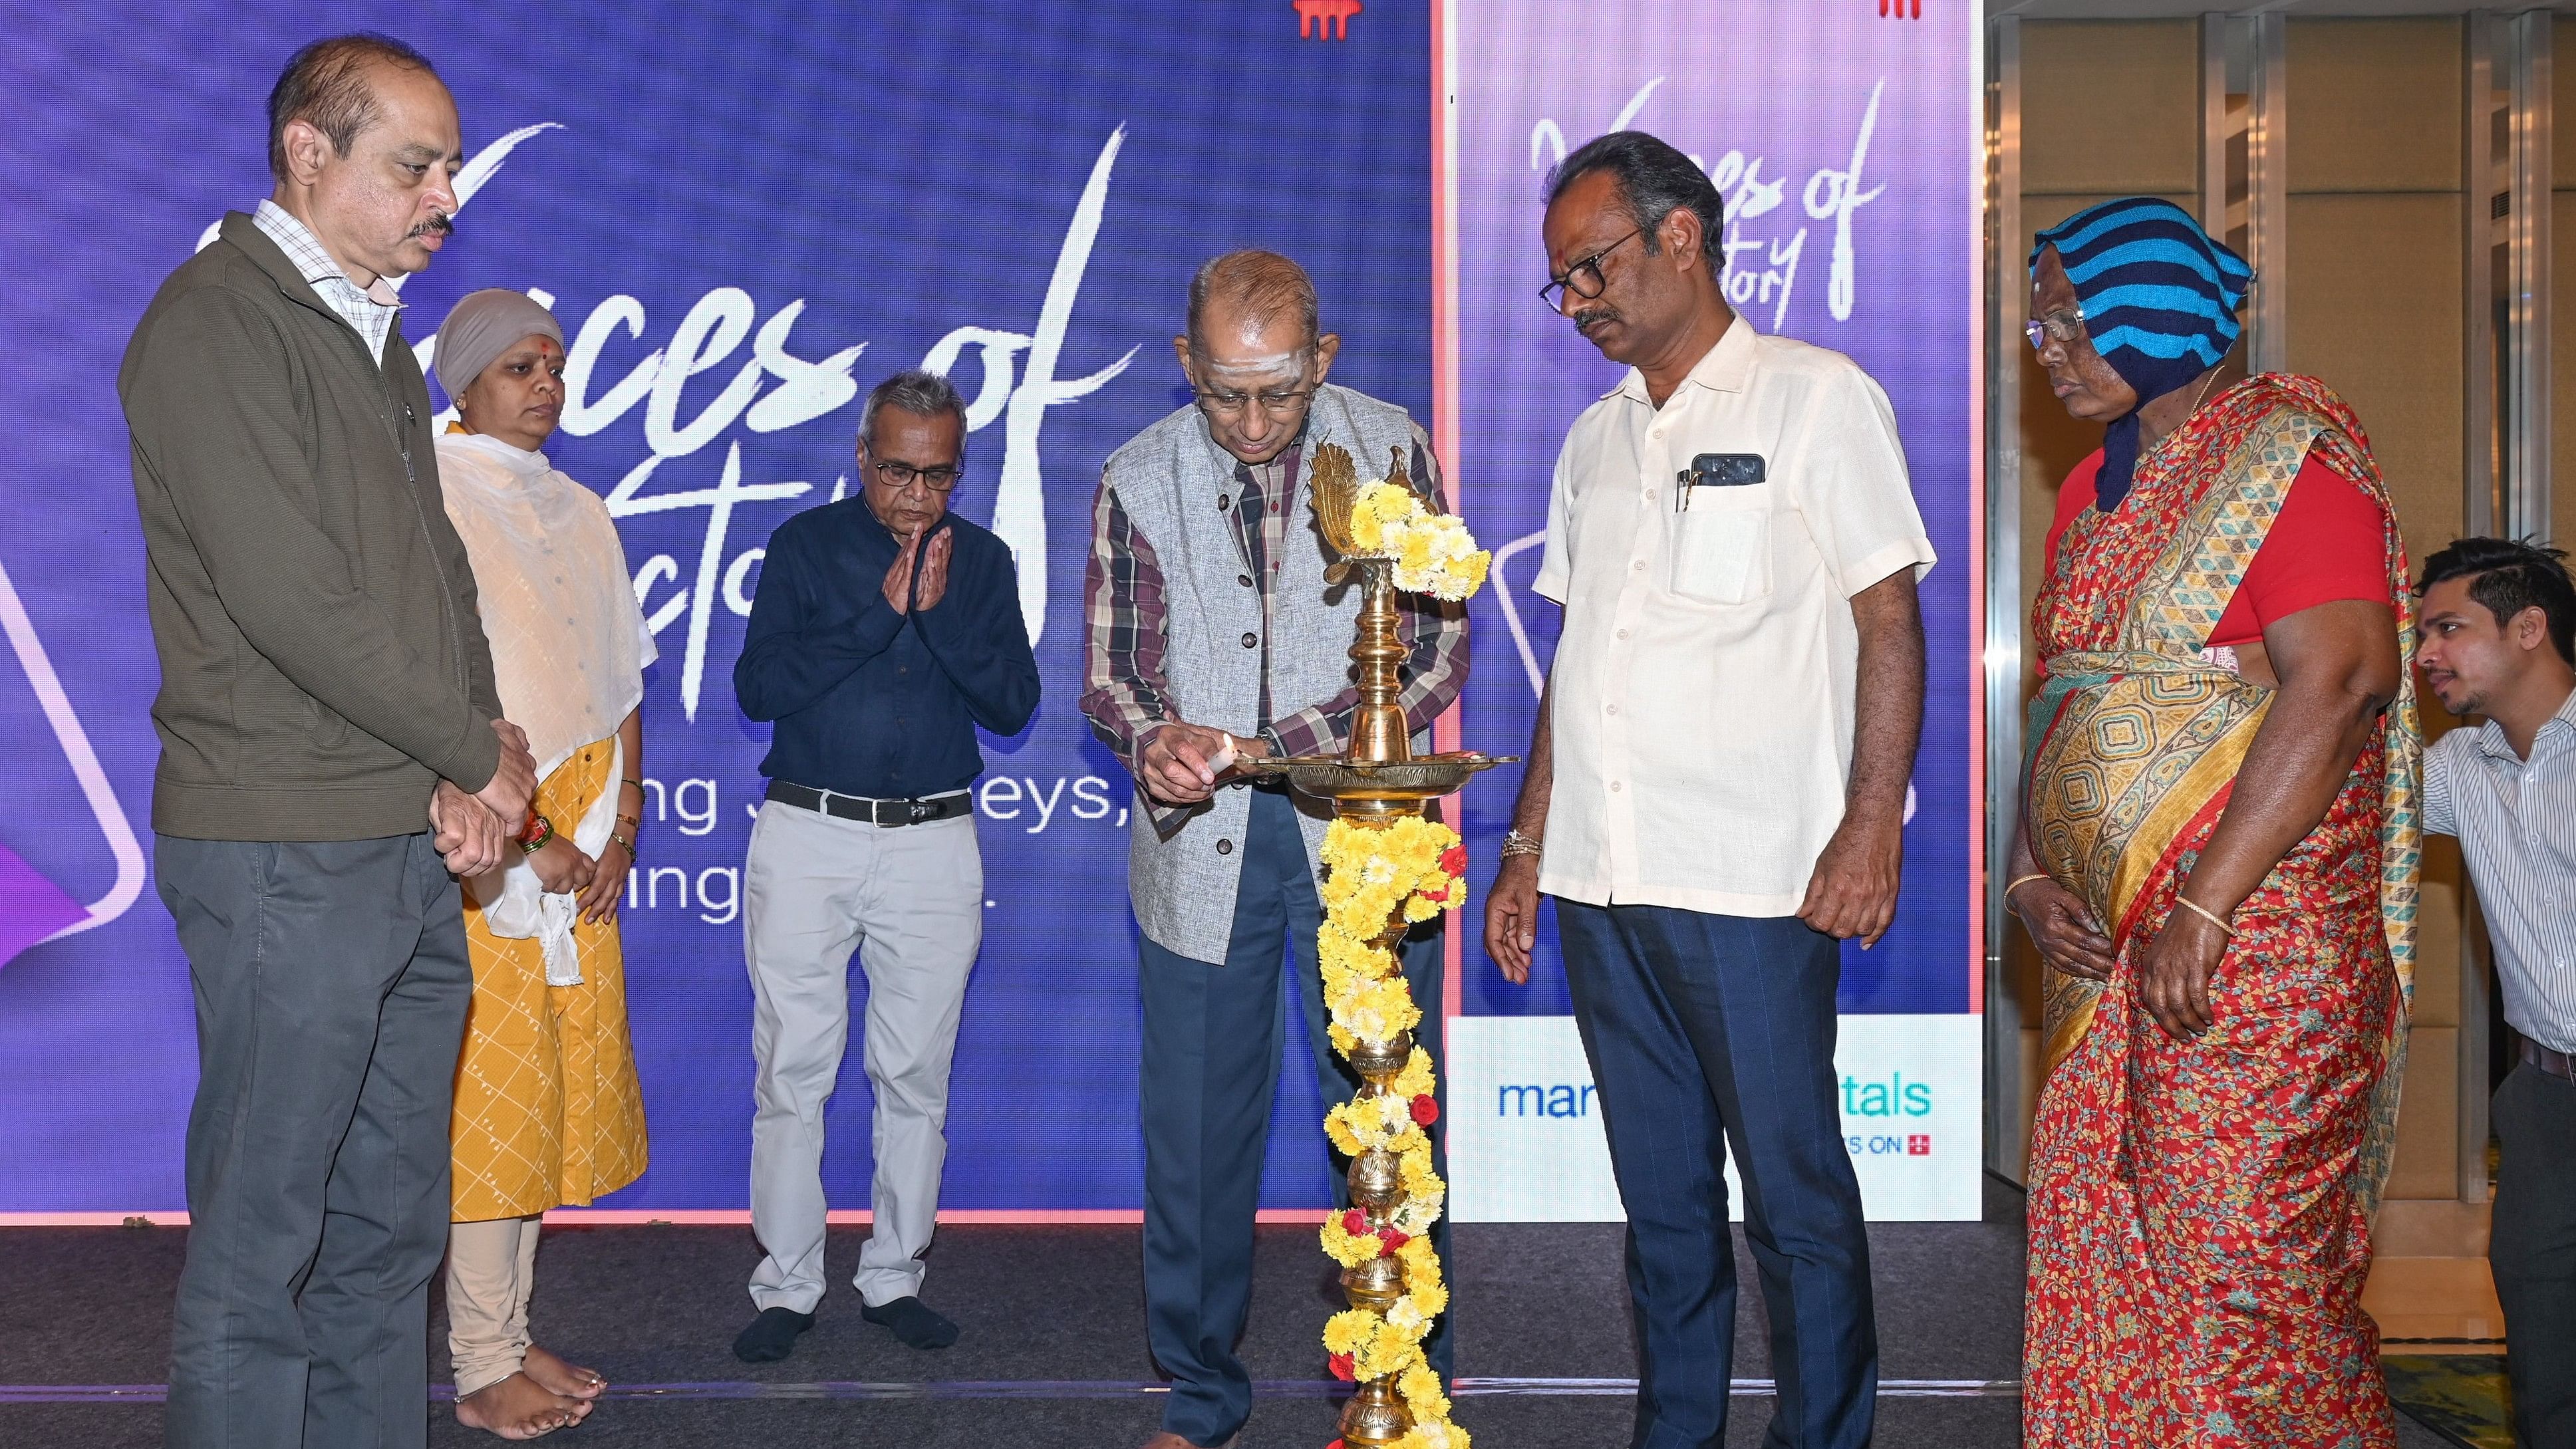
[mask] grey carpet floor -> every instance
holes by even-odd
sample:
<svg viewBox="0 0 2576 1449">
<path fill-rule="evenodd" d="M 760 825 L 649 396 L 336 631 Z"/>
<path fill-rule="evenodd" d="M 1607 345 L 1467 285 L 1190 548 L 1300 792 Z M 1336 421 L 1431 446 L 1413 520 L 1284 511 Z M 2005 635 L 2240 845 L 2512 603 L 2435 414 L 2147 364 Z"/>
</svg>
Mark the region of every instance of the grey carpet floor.
<svg viewBox="0 0 2576 1449">
<path fill-rule="evenodd" d="M 537 1339 L 623 1384 L 762 1384 L 772 1397 L 615 1399 L 555 1441 L 574 1449 L 724 1449 L 754 1445 L 1133 1449 L 1157 1426 L 1160 1397 L 789 1398 L 798 1384 L 1016 1382 L 1146 1385 L 1157 1378 L 1143 1340 L 1137 1230 L 1131 1227 L 950 1226 L 932 1249 L 926 1298 L 964 1326 L 962 1341 L 941 1353 L 915 1353 L 861 1320 L 845 1275 L 854 1269 L 865 1229 L 834 1231 L 828 1248 L 836 1285 L 792 1359 L 751 1367 L 732 1359 L 728 1343 L 753 1312 L 743 1285 L 759 1254 L 746 1228 L 657 1226 L 556 1229 L 544 1240 L 532 1319 Z M 167 1229 L 0 1229 L 0 1385 L 160 1384 L 167 1376 L 167 1319 L 185 1233 Z M 1472 1378 L 1621 1379 L 1636 1374 L 1616 1225 L 1461 1224 L 1453 1244 L 1458 1374 Z M 1890 1380 L 2010 1380 L 2018 1377 L 2022 1230 L 2017 1193 L 1995 1186 L 1984 1223 L 1875 1225 L 1871 1233 L 1883 1376 Z M 1251 1325 L 1239 1351 L 1256 1379 L 1313 1383 L 1324 1375 L 1316 1332 L 1341 1299 L 1306 1227 L 1261 1229 Z M 1461 1396 L 1457 1415 L 1483 1449 L 1610 1449 L 1629 1441 L 1629 1398 L 1561 1395 Z M 0 1403 L 0 1449 L 142 1449 L 160 1442 L 156 1404 Z M 2017 1398 L 1883 1397 L 1876 1444 L 1901 1449 L 1994 1449 L 2019 1443 Z M 1333 1436 L 1334 1402 L 1306 1391 L 1261 1401 L 1244 1438 L 1248 1449 L 1321 1449 Z M 1740 1380 L 1771 1375 L 1760 1290 L 1739 1240 L 1743 1279 L 1735 1373 Z M 1737 1397 L 1727 1445 L 1760 1445 L 1771 1401 Z M 426 1406 L 433 1446 L 480 1446 L 496 1441 L 458 1427 L 441 1406 Z M 432 1302 L 433 1362 L 443 1376 L 444 1307 Z M 2437 1449 L 2441 1440 L 2401 1420 L 2405 1449 Z"/>
</svg>

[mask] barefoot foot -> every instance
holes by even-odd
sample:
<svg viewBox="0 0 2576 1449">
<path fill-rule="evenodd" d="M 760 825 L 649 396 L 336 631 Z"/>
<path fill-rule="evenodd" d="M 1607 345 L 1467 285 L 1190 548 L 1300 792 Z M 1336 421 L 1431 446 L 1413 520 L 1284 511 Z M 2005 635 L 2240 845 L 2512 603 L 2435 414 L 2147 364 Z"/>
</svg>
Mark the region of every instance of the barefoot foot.
<svg viewBox="0 0 2576 1449">
<path fill-rule="evenodd" d="M 532 1345 L 524 1353 L 522 1371 L 540 1387 L 559 1396 L 583 1400 L 597 1399 L 607 1385 L 603 1376 L 589 1368 L 571 1364 L 544 1347 Z"/>
<path fill-rule="evenodd" d="M 589 1402 L 557 1395 L 539 1386 L 523 1371 L 456 1401 L 455 1414 L 459 1423 L 467 1427 L 484 1430 L 506 1440 L 531 1440 L 581 1421 L 593 1407 Z"/>
</svg>

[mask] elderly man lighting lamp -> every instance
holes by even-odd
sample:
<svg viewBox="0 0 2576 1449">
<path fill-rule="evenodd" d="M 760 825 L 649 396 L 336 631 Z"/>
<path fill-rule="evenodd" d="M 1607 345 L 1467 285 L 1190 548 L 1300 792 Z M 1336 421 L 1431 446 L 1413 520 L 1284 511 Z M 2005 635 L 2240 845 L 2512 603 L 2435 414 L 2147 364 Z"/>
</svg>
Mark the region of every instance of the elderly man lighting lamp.
<svg viewBox="0 0 2576 1449">
<path fill-rule="evenodd" d="M 1316 887 L 1329 807 L 1234 769 L 1237 758 L 1338 753 L 1360 702 L 1347 654 L 1361 600 L 1358 587 L 1327 591 L 1326 554 L 1310 520 L 1310 474 L 1317 449 L 1330 442 L 1366 464 L 1399 456 L 1406 483 L 1435 500 L 1441 487 L 1427 438 L 1401 409 L 1328 381 L 1342 339 L 1319 329 L 1317 295 L 1303 268 L 1274 252 L 1246 250 L 1211 259 L 1194 277 L 1175 355 L 1196 399 L 1121 446 L 1104 465 L 1086 581 L 1085 713 L 1095 734 L 1131 768 L 1138 785 L 1128 883 L 1140 934 L 1143 1037 L 1140 1102 L 1146 1149 L 1145 1300 L 1152 1351 L 1175 1382 L 1151 1449 L 1231 1444 L 1253 1410 L 1251 1378 L 1233 1348 L 1246 1322 L 1264 1146 L 1282 1052 L 1281 961 L 1289 947 L 1316 1076 L 1327 1109 L 1352 1100 L 1360 1081 L 1332 1050 L 1316 941 L 1323 914 Z M 1422 736 L 1463 685 L 1467 664 L 1464 606 L 1406 597 L 1405 727 Z M 1410 998 L 1435 1022 L 1442 1012 L 1437 923 L 1416 928 L 1399 948 Z M 1423 1347 L 1444 1377 L 1451 1359 L 1445 1323 Z M 1433 1237 L 1446 1254 L 1445 1219 Z"/>
</svg>

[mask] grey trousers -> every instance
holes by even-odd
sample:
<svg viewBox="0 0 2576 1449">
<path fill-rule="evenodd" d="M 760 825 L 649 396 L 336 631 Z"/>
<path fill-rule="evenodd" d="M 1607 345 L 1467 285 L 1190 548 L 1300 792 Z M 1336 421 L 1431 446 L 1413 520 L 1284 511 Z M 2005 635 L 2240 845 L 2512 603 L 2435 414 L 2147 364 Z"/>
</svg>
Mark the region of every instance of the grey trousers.
<svg viewBox="0 0 2576 1449">
<path fill-rule="evenodd" d="M 427 1442 L 427 1287 L 444 1251 L 450 1202 L 449 1119 L 452 1088 L 472 987 L 458 890 L 424 834 L 350 842 L 266 843 L 159 839 L 155 877 L 191 966 L 201 1072 L 189 1124 L 185 1168 L 191 1227 L 177 1301 L 164 1441 L 174 1449 L 407 1449 Z"/>
<path fill-rule="evenodd" d="M 746 957 L 754 998 L 755 1112 L 752 1137 L 750 1194 L 755 1235 L 767 1254 L 749 1283 L 755 1305 L 811 1313 L 823 1295 L 827 1202 L 821 1179 L 825 1107 L 837 1084 L 849 1028 L 848 969 L 855 948 L 868 981 L 863 1061 L 872 1087 L 873 1229 L 854 1280 L 864 1302 L 877 1307 L 918 1293 L 926 1271 L 919 1259 L 933 1235 L 945 1155 L 950 1072 L 967 981 L 979 948 L 984 908 L 983 875 L 973 815 L 896 828 L 845 820 L 775 801 L 763 804 L 753 832 L 744 880 Z"/>
</svg>

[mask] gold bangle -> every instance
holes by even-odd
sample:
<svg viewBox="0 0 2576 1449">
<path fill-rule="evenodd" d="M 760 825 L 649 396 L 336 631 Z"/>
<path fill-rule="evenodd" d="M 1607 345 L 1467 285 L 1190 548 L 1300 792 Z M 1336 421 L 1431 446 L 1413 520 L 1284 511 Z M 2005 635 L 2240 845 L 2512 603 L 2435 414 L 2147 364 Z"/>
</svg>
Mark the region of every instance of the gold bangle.
<svg viewBox="0 0 2576 1449">
<path fill-rule="evenodd" d="M 2228 921 L 2178 893 L 2175 901 L 2178 905 L 2200 916 L 2218 928 L 2225 935 L 2232 938 L 2235 933 L 2233 926 Z"/>
<path fill-rule="evenodd" d="M 2003 890 L 2002 897 L 2008 906 L 2014 892 L 2022 885 L 2033 881 L 2054 879 L 2047 872 L 2038 872 L 2025 875 L 2012 879 Z"/>
</svg>

